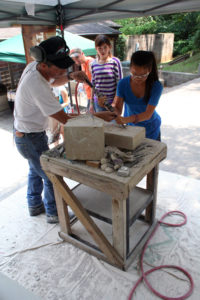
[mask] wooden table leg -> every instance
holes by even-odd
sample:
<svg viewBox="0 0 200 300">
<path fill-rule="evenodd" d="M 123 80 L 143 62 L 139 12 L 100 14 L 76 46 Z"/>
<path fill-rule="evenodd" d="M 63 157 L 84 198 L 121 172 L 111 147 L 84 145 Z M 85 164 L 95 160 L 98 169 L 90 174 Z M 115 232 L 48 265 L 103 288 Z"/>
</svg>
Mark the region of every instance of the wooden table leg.
<svg viewBox="0 0 200 300">
<path fill-rule="evenodd" d="M 112 199 L 112 219 L 113 239 L 113 245 L 114 247 L 118 252 L 121 256 L 123 258 L 124 262 L 126 261 L 127 249 L 127 237 L 127 230 L 126 226 L 127 222 L 127 209 L 126 200 L 120 201 L 116 199 Z"/>
<path fill-rule="evenodd" d="M 110 263 L 122 268 L 124 263 L 122 258 L 116 250 L 109 242 L 90 216 L 69 188 L 64 181 L 62 177 L 54 174 L 51 174 L 50 178 L 54 185 L 56 190 L 59 191 L 60 194 L 66 203 L 67 204 L 71 207 L 74 212 L 76 216 L 83 225 L 88 232 L 108 259 Z"/>
<path fill-rule="evenodd" d="M 156 165 L 148 175 L 147 173 L 147 177 L 146 188 L 151 191 L 152 191 L 153 195 L 153 199 L 151 203 L 147 206 L 145 216 L 145 220 L 151 223 L 149 224 L 151 224 L 154 222 L 155 218 L 156 207 L 157 199 L 157 193 L 158 177 L 159 165 Z"/>
<path fill-rule="evenodd" d="M 71 234 L 70 218 L 69 217 L 67 205 L 58 189 L 57 189 L 55 184 L 54 184 L 52 179 L 53 174 L 46 172 L 47 175 L 52 182 L 53 183 L 54 191 L 55 198 L 56 202 L 57 209 L 61 231 L 65 232 L 63 233 Z M 60 178 L 62 178 L 61 176 Z"/>
</svg>

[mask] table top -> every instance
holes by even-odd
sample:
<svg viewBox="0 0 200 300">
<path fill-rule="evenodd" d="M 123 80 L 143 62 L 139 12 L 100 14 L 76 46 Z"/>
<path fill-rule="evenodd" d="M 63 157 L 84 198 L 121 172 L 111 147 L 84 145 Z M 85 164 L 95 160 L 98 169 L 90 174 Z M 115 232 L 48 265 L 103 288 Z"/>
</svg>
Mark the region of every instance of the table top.
<svg viewBox="0 0 200 300">
<path fill-rule="evenodd" d="M 167 147 L 164 143 L 149 139 L 145 138 L 141 144 L 133 151 L 133 155 L 137 158 L 134 165 L 130 169 L 130 176 L 126 177 L 122 177 L 118 176 L 116 172 L 111 173 L 107 173 L 99 168 L 89 167 L 91 166 L 86 165 L 84 161 L 72 161 L 65 159 L 61 157 L 53 157 L 51 153 L 53 149 L 46 152 L 42 155 L 40 159 L 43 170 L 60 176 L 69 178 L 73 180 L 89 186 L 98 190 L 105 192 L 109 194 L 116 199 L 123 200 L 127 198 L 130 192 L 142 179 L 146 175 L 161 161 L 166 158 L 167 152 Z"/>
</svg>

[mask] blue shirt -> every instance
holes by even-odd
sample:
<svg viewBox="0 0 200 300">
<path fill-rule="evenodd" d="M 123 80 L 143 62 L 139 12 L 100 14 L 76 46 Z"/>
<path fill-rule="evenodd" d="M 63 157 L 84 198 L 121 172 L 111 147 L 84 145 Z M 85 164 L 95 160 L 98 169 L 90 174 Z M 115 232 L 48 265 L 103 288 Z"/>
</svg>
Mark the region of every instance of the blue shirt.
<svg viewBox="0 0 200 300">
<path fill-rule="evenodd" d="M 155 81 L 153 84 L 150 96 L 150 98 L 147 105 L 146 103 L 143 97 L 141 98 L 137 98 L 132 91 L 130 83 L 131 76 L 128 76 L 119 81 L 117 88 L 117 96 L 123 98 L 125 106 L 124 113 L 124 117 L 130 116 L 135 114 L 139 114 L 146 111 L 147 106 L 149 104 L 155 106 L 158 104 L 163 88 L 162 84 L 158 81 Z M 156 111 L 154 109 L 154 111 L 150 119 L 145 121 L 140 122 L 136 124 L 132 123 L 130 123 L 127 125 L 145 127 L 146 131 L 146 137 L 152 139 L 157 139 L 160 133 L 161 118 L 160 117 Z"/>
</svg>

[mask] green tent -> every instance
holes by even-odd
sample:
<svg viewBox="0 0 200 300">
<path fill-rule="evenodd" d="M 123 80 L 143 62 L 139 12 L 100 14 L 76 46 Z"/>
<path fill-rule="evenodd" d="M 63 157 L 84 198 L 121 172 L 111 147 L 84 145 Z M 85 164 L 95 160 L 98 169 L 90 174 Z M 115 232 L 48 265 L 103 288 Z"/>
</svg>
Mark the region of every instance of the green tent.
<svg viewBox="0 0 200 300">
<path fill-rule="evenodd" d="M 18 63 L 22 63 L 26 64 L 26 60 L 22 36 L 21 34 L 7 40 L 0 42 L 0 61 L 5 61 Z M 65 31 L 64 37 L 70 49 L 77 48 L 81 48 L 83 52 L 84 52 L 86 56 L 92 55 L 96 55 L 96 53 L 94 41 L 92 41 L 88 39 L 69 32 Z"/>
<path fill-rule="evenodd" d="M 17 35 L 7 40 L 0 42 L 0 61 L 5 61 L 9 62 L 22 63 L 26 64 L 26 61 L 24 47 L 23 42 L 22 35 Z"/>
<path fill-rule="evenodd" d="M 65 38 L 65 40 L 70 49 L 77 48 L 81 48 L 84 53 L 87 56 L 91 56 L 89 55 L 95 56 L 96 54 L 95 44 L 94 41 L 88 39 L 80 36 L 76 34 L 73 34 L 65 30 L 64 36 Z"/>
</svg>

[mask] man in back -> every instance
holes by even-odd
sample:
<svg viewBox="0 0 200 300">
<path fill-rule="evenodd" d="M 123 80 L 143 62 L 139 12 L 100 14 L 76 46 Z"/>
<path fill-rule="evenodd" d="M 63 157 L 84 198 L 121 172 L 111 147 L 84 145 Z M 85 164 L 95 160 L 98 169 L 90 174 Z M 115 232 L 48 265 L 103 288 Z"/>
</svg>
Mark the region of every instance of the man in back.
<svg viewBox="0 0 200 300">
<path fill-rule="evenodd" d="M 90 65 L 94 59 L 95 58 L 89 57 L 91 56 L 86 56 L 80 48 L 75 48 L 70 51 L 70 56 L 74 61 L 77 65 L 81 66 L 81 70 L 86 74 L 90 81 L 91 81 L 92 78 Z M 94 112 L 93 108 L 92 91 L 91 87 L 88 86 L 88 84 L 84 84 L 84 88 L 87 95 L 88 102 L 87 105 L 87 111 Z"/>
</svg>

